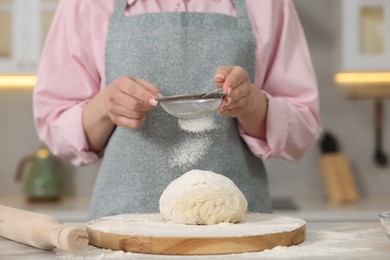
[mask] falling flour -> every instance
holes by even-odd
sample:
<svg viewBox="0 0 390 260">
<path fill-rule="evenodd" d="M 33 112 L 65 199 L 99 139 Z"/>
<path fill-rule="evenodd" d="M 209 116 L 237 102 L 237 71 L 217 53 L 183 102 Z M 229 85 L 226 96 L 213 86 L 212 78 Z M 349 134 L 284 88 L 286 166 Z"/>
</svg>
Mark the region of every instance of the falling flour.
<svg viewBox="0 0 390 260">
<path fill-rule="evenodd" d="M 185 138 L 183 142 L 173 148 L 173 152 L 171 153 L 171 157 L 169 163 L 171 167 L 177 166 L 181 166 L 195 163 L 201 159 L 206 153 L 210 146 L 212 142 L 212 138 L 205 136 L 190 136 Z"/>
<path fill-rule="evenodd" d="M 203 117 L 191 119 L 179 119 L 178 122 L 179 128 L 191 134 L 187 136 L 183 140 L 173 147 L 172 151 L 170 155 L 169 164 L 171 168 L 177 166 L 181 166 L 194 164 L 204 157 L 211 146 L 213 142 L 213 140 L 207 133 L 213 130 L 218 128 L 218 127 L 213 116 L 206 116 L 208 117 Z"/>
<path fill-rule="evenodd" d="M 213 117 L 211 116 L 207 116 L 209 117 L 204 117 L 192 119 L 179 119 L 178 122 L 181 129 L 191 133 L 199 133 L 213 130 L 217 128 L 217 126 Z"/>
</svg>

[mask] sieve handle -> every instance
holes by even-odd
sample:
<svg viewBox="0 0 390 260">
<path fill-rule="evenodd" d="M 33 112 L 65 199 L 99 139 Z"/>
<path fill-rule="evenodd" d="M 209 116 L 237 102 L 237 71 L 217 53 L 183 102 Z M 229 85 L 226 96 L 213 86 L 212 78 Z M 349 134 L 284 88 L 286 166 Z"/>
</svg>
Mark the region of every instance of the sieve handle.
<svg viewBox="0 0 390 260">
<path fill-rule="evenodd" d="M 220 98 L 226 95 L 224 94 L 222 89 L 218 88 L 210 92 L 203 94 L 202 98 Z"/>
</svg>

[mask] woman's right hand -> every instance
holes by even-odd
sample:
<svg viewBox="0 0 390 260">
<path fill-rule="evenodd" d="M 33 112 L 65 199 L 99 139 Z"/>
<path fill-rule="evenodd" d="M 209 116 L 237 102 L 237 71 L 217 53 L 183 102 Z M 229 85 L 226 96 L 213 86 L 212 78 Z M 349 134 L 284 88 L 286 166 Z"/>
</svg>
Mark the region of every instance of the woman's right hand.
<svg viewBox="0 0 390 260">
<path fill-rule="evenodd" d="M 162 96 L 161 91 L 153 84 L 143 79 L 127 77 L 120 77 L 113 82 L 105 91 L 105 97 L 104 99 L 107 115 L 115 125 L 133 129 L 141 127 L 145 121 L 145 113 L 153 109 L 158 103 L 156 99 Z"/>
<path fill-rule="evenodd" d="M 127 77 L 119 77 L 112 84 L 101 91 L 87 103 L 84 109 L 82 119 L 84 130 L 90 150 L 98 152 L 104 148 L 115 126 L 116 125 L 132 129 L 140 128 L 144 123 L 146 112 L 153 109 L 158 104 L 155 99 L 162 96 L 160 90 L 154 85 L 146 80 Z"/>
</svg>

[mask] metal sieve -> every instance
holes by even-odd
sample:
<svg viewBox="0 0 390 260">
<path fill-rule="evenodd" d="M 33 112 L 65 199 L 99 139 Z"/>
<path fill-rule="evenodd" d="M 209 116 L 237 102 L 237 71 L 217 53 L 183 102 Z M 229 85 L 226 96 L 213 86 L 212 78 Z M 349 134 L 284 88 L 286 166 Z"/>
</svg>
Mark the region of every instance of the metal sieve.
<svg viewBox="0 0 390 260">
<path fill-rule="evenodd" d="M 220 88 L 215 90 L 207 93 L 187 95 L 177 95 L 160 98 L 156 99 L 166 112 L 175 117 L 180 118 L 187 119 L 201 117 L 209 114 L 216 110 L 219 106 L 225 94 L 224 94 Z"/>
</svg>

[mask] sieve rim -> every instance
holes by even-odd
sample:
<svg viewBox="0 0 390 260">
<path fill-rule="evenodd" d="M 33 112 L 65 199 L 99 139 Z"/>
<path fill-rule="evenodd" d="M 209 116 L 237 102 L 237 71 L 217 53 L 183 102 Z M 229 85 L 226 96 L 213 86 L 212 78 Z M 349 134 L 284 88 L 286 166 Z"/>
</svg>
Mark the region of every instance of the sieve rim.
<svg viewBox="0 0 390 260">
<path fill-rule="evenodd" d="M 222 98 L 225 94 L 221 93 L 217 93 L 209 96 L 204 96 L 208 93 L 202 93 L 200 94 L 179 95 L 175 95 L 166 97 L 157 98 L 156 101 L 160 102 L 167 101 L 186 100 L 195 100 L 200 99 L 198 100 L 213 99 L 218 99 Z"/>
</svg>

